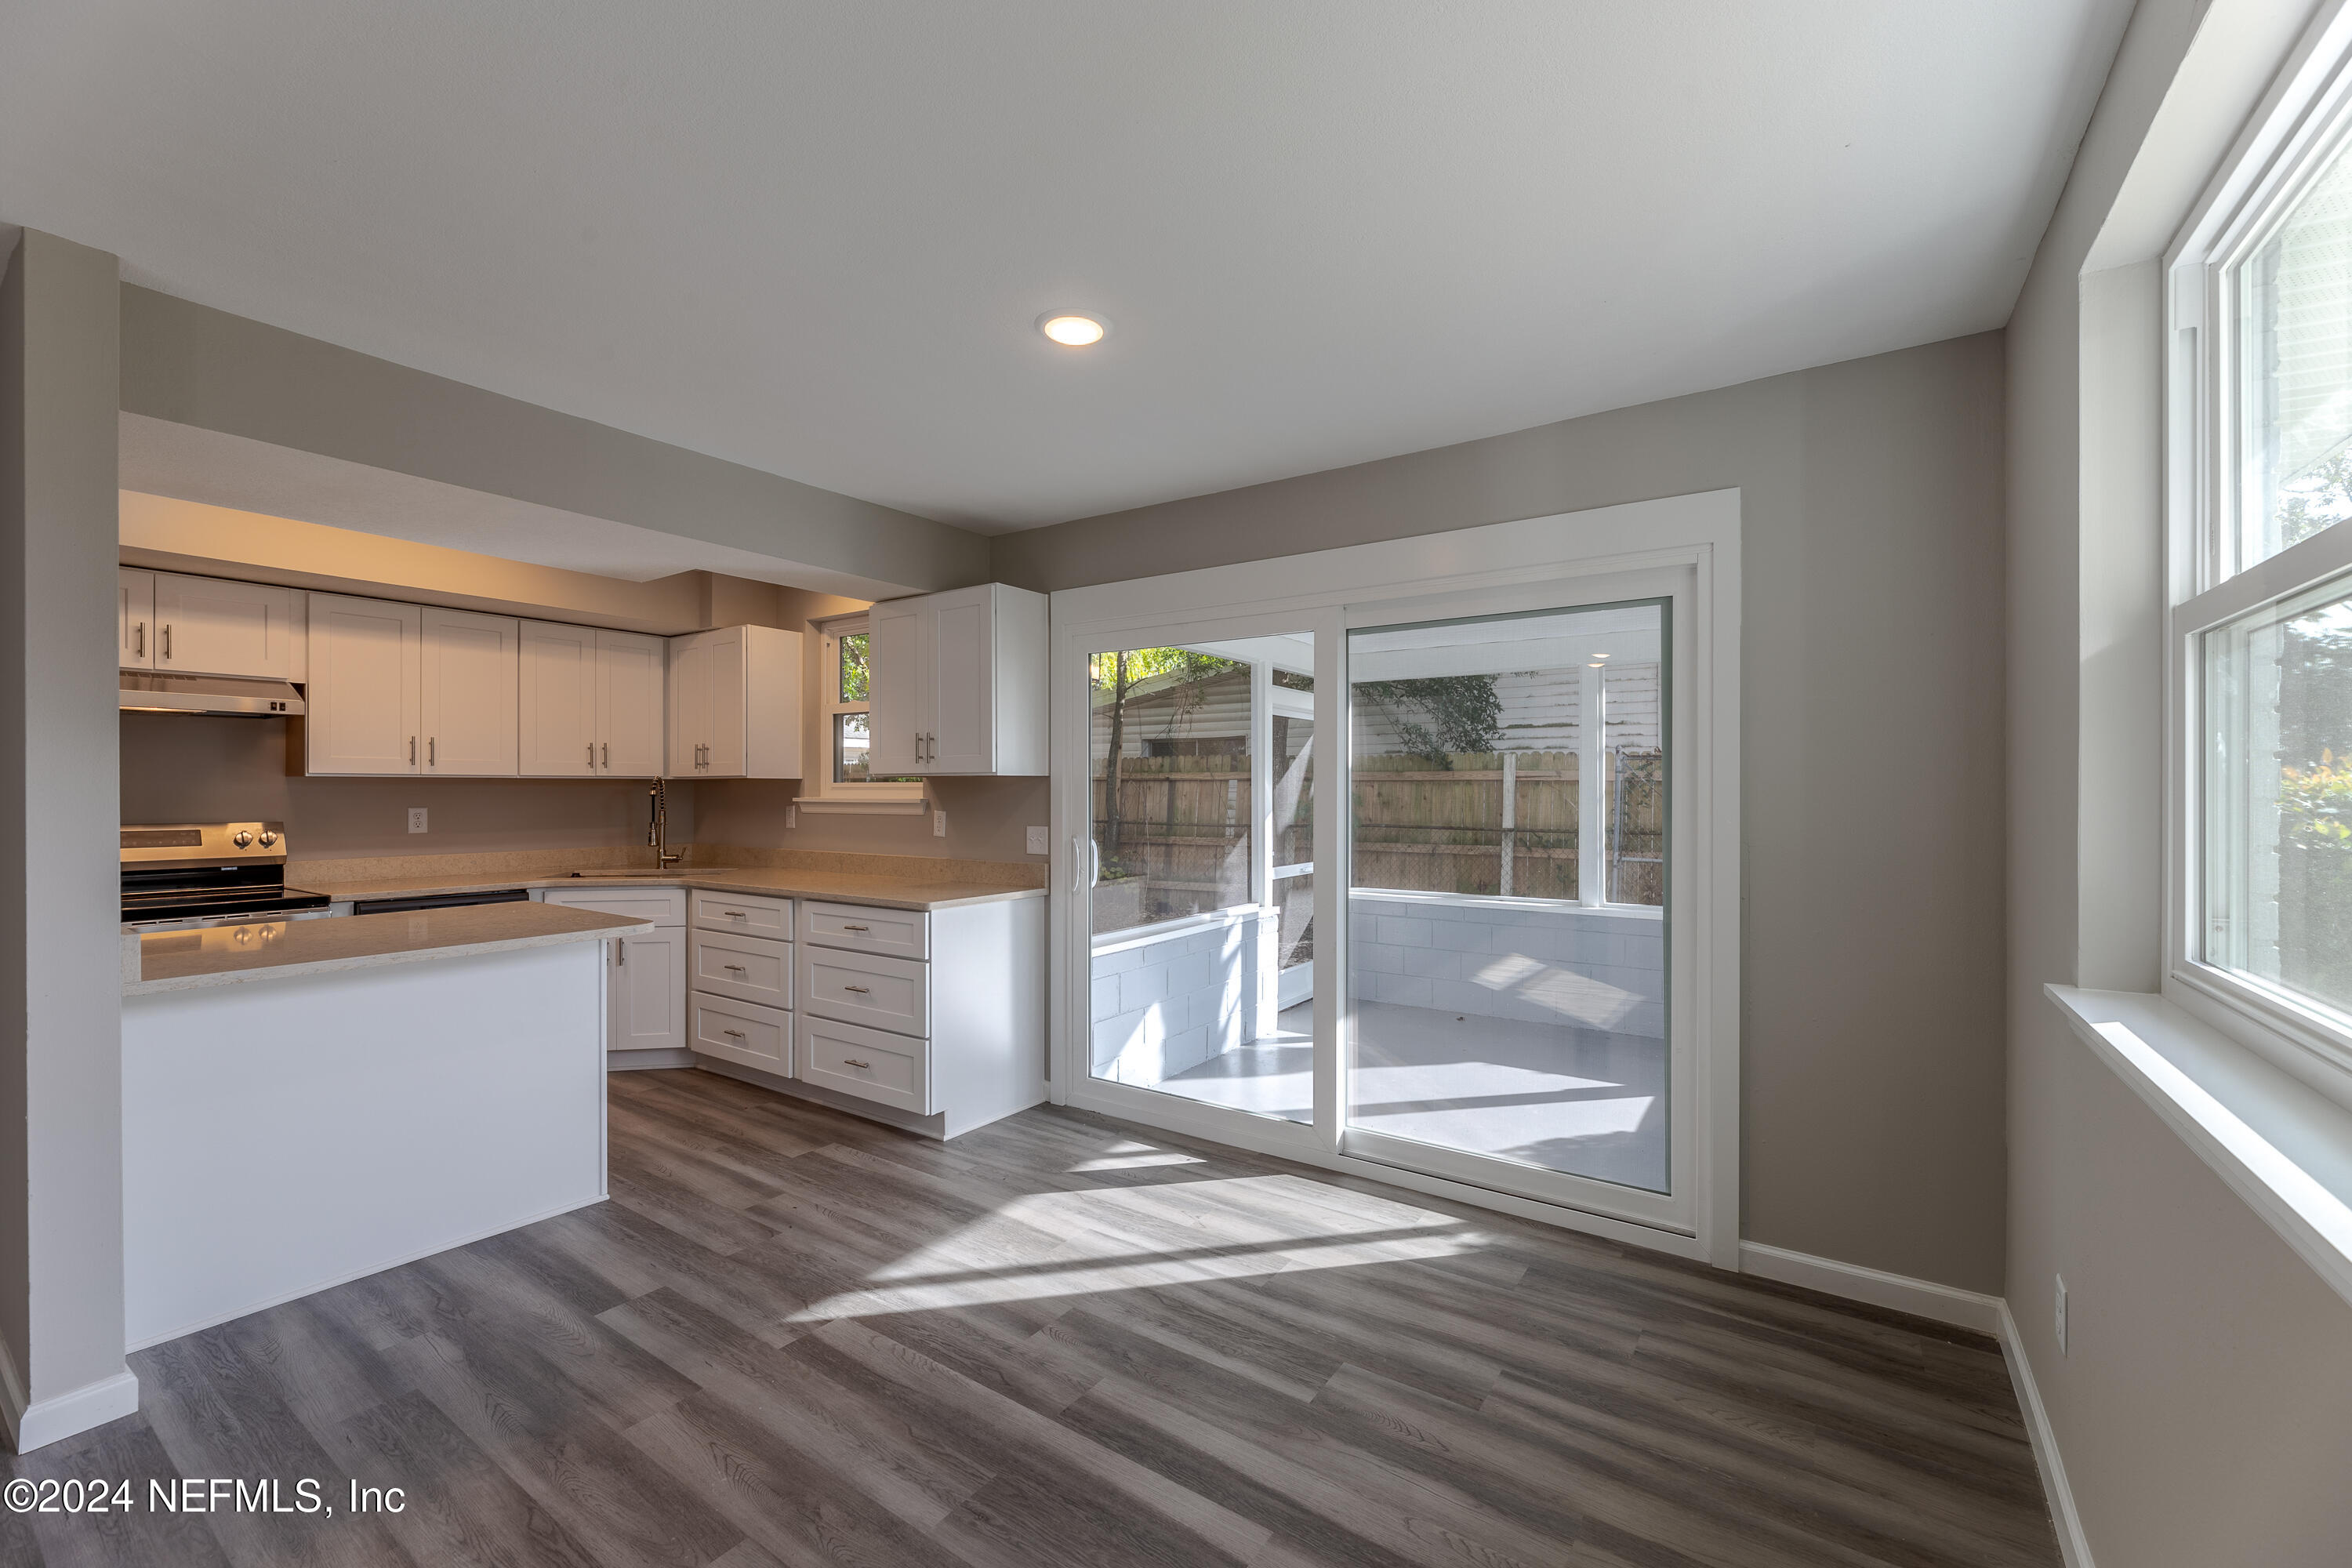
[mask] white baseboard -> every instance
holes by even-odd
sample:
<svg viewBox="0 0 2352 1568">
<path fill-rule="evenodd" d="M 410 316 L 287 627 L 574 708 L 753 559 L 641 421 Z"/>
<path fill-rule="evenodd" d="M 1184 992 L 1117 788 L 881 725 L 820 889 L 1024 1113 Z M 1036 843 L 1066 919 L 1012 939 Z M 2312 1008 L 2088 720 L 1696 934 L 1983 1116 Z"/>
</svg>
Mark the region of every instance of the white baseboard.
<svg viewBox="0 0 2352 1568">
<path fill-rule="evenodd" d="M 1753 1242 L 1742 1241 L 1738 1248 L 1742 1272 L 1996 1336 L 2000 1331 L 2004 1305 L 2000 1298 Z"/>
<path fill-rule="evenodd" d="M 11 1423 L 11 1436 L 16 1452 L 24 1454 L 136 1412 L 138 1405 L 138 1384 L 135 1375 L 127 1370 L 52 1398 L 38 1401 L 23 1409 Z"/>
<path fill-rule="evenodd" d="M 2052 1512 L 2065 1568 L 2095 1568 L 2087 1539 L 2073 1498 L 2054 1434 L 2043 1405 L 2012 1315 L 2004 1300 L 2000 1305 L 1998 1333 Z"/>
</svg>

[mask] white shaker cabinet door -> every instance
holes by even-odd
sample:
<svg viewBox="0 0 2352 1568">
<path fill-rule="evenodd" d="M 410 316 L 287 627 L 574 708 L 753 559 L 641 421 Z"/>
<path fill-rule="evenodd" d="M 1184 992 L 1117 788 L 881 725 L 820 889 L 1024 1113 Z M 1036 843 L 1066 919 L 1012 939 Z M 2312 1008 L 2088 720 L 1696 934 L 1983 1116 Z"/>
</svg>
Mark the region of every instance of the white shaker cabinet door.
<svg viewBox="0 0 2352 1568">
<path fill-rule="evenodd" d="M 925 759 L 926 772 L 961 774 L 991 773 L 995 770 L 993 696 L 996 679 L 990 588 L 985 586 L 932 596 L 927 608 L 922 673 L 931 697 L 926 705 L 931 711 Z"/>
<path fill-rule="evenodd" d="M 659 637 L 604 630 L 596 632 L 597 773 L 608 776 L 650 778 L 664 773 L 666 642 Z"/>
<path fill-rule="evenodd" d="M 710 668 L 712 655 L 706 637 L 698 634 L 676 639 L 670 647 L 668 679 L 668 776 L 691 777 L 701 773 L 710 721 Z"/>
<path fill-rule="evenodd" d="M 153 668 L 159 671 L 274 679 L 299 679 L 292 648 L 297 622 L 297 594 L 292 588 L 161 573 L 154 578 Z"/>
<path fill-rule="evenodd" d="M 155 574 L 121 567 L 118 572 L 118 668 L 147 669 L 154 668 L 155 644 L 153 623 L 155 594 Z"/>
<path fill-rule="evenodd" d="M 659 927 L 651 931 L 629 935 L 612 942 L 609 1049 L 616 1051 L 684 1047 L 687 1020 L 688 932 L 683 927 Z"/>
<path fill-rule="evenodd" d="M 925 771 L 922 763 L 934 712 L 924 701 L 924 619 L 919 600 L 877 603 L 869 613 L 869 696 L 870 774 L 876 778 L 917 774 Z"/>
<path fill-rule="evenodd" d="M 520 626 L 520 773 L 526 776 L 591 776 L 597 773 L 598 634 L 594 629 L 560 624 L 526 621 Z"/>
<path fill-rule="evenodd" d="M 730 627 L 707 634 L 711 658 L 709 665 L 710 717 L 704 739 L 707 744 L 702 772 L 706 776 L 742 777 L 746 771 L 747 730 L 745 641 L 743 627 Z"/>
<path fill-rule="evenodd" d="M 310 596 L 308 711 L 304 722 L 307 772 L 313 774 L 411 774 L 422 772 L 421 678 L 422 608 L 414 605 L 314 594 Z"/>
<path fill-rule="evenodd" d="M 425 742 L 425 773 L 436 776 L 514 776 L 519 769 L 520 623 L 514 618 L 428 606 L 423 610 L 423 713 Z"/>
</svg>

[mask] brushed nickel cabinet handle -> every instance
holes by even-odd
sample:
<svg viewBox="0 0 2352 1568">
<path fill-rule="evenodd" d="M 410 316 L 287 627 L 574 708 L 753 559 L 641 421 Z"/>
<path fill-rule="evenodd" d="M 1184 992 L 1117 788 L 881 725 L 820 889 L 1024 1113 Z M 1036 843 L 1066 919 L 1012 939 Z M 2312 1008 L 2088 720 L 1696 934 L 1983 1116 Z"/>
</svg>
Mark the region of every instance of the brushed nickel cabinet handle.
<svg viewBox="0 0 2352 1568">
<path fill-rule="evenodd" d="M 145 658 L 145 623 L 140 622 L 135 625 L 135 656 L 142 658 Z"/>
<path fill-rule="evenodd" d="M 869 988 L 860 985 L 850 984 L 844 987 L 846 992 L 863 994 L 870 994 Z"/>
<path fill-rule="evenodd" d="M 730 972 L 747 973 L 748 970 L 744 965 L 730 963 L 722 965 L 723 969 Z"/>
<path fill-rule="evenodd" d="M 721 1034 L 728 1037 L 739 1039 L 742 1039 L 747 1037 L 744 1032 L 737 1029 L 722 1029 Z"/>
<path fill-rule="evenodd" d="M 593 769 L 596 764 L 595 745 L 593 742 L 587 743 L 587 758 L 588 765 Z"/>
<path fill-rule="evenodd" d="M 437 737 L 427 737 L 427 766 L 437 766 Z"/>
<path fill-rule="evenodd" d="M 162 657 L 168 661 L 172 657 L 172 627 L 170 624 L 162 624 L 161 630 L 162 642 L 161 646 Z"/>
<path fill-rule="evenodd" d="M 416 762 L 416 737 L 413 735 L 409 738 L 408 759 L 409 765 L 414 766 Z"/>
<path fill-rule="evenodd" d="M 604 743 L 602 748 L 603 755 L 603 765 L 609 769 L 610 765 L 609 743 Z"/>
<path fill-rule="evenodd" d="M 871 927 L 862 924 L 845 924 L 843 929 L 845 931 L 864 932 L 869 931 Z"/>
<path fill-rule="evenodd" d="M 614 943 L 616 957 L 615 961 L 616 966 L 625 966 L 625 956 L 627 950 L 627 942 L 625 938 L 618 940 Z"/>
<path fill-rule="evenodd" d="M 719 911 L 727 918 L 740 920 L 748 919 L 747 911 L 737 910 L 727 910 Z"/>
<path fill-rule="evenodd" d="M 871 1063 L 862 1059 L 844 1058 L 844 1065 L 871 1071 Z"/>
</svg>

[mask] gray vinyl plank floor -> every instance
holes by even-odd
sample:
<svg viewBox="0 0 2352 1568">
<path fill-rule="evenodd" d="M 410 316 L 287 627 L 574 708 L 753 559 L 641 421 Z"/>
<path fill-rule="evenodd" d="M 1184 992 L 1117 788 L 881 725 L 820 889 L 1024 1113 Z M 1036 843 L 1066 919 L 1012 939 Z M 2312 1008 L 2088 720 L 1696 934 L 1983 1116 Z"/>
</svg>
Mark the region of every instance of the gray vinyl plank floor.
<svg viewBox="0 0 2352 1568">
<path fill-rule="evenodd" d="M 130 1483 L 128 1510 L 0 1513 L 0 1561 L 11 1565 L 320 1564 L 988 1568 L 1523 1564 L 1583 1568 L 2045 1568 L 2060 1560 L 2019 1412 L 1996 1346 L 1973 1335 L 1360 1182 L 1043 1107 L 942 1146 L 715 1075 L 673 1070 L 613 1077 L 611 1200 L 137 1353 L 140 1414 L 5 1465 L 10 1480 Z M 277 1479 L 277 1509 L 161 1510 L 152 1487 Z M 352 1512 L 352 1487 L 400 1489 L 401 1508 Z"/>
</svg>

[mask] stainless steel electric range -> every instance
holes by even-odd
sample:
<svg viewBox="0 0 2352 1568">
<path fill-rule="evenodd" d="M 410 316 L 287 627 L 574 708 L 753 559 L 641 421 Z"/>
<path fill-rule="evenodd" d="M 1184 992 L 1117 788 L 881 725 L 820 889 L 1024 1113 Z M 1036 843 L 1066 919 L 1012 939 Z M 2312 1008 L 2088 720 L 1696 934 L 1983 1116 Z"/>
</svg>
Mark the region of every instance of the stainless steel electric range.
<svg viewBox="0 0 2352 1568">
<path fill-rule="evenodd" d="M 319 916 L 330 912 L 329 896 L 284 885 L 287 843 L 282 825 L 269 821 L 220 824 L 124 826 L 121 831 L 121 921 L 147 927 L 214 925 Z"/>
</svg>

